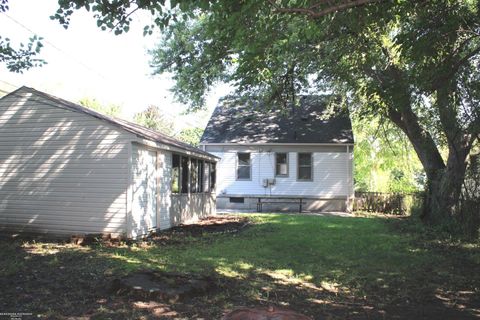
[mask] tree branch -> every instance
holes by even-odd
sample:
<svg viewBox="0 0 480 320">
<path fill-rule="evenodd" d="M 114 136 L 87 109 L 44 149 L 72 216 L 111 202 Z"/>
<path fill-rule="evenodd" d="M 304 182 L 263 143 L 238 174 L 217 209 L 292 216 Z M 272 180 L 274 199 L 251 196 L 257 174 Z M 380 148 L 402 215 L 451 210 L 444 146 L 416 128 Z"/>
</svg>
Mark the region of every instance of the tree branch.
<svg viewBox="0 0 480 320">
<path fill-rule="evenodd" d="M 275 2 L 275 0 L 269 0 L 270 4 L 274 7 L 276 12 L 280 13 L 299 14 L 308 16 L 310 18 L 315 19 L 336 12 L 344 11 L 351 8 L 365 5 L 376 2 L 385 1 L 383 0 L 344 0 L 340 2 L 335 4 L 331 4 L 331 1 L 325 0 L 321 0 L 311 6 L 307 8 L 286 8 L 278 6 Z M 321 9 L 316 9 L 327 3 L 328 6 Z"/>
<path fill-rule="evenodd" d="M 119 20 L 113 27 L 110 32 L 116 29 L 119 25 L 124 23 L 128 21 L 126 20 L 137 11 L 142 8 L 139 7 L 138 5 L 136 8 L 131 11 Z M 132 3 L 133 1 L 129 2 Z"/>
<path fill-rule="evenodd" d="M 403 71 L 391 63 L 383 70 L 366 70 L 365 72 L 374 78 L 379 82 L 380 86 L 378 93 L 381 97 L 392 97 L 392 90 L 395 90 L 394 98 L 388 105 L 386 115 L 393 123 L 405 133 L 415 150 L 418 157 L 422 164 L 429 179 L 433 179 L 439 170 L 445 169 L 445 164 L 435 143 L 430 133 L 426 129 L 422 127 L 418 118 L 412 108 L 411 95 L 407 80 Z M 392 87 L 392 83 L 397 84 Z M 404 85 L 399 87 L 402 82 Z"/>
<path fill-rule="evenodd" d="M 445 84 L 447 82 L 451 80 L 462 66 L 466 63 L 473 57 L 480 53 L 480 45 L 473 50 L 472 51 L 453 63 L 447 73 L 441 74 L 435 79 L 432 82 L 432 89 L 433 91 L 437 91 L 442 88 Z"/>
<path fill-rule="evenodd" d="M 457 72 L 459 68 L 471 58 L 480 53 L 480 46 L 479 46 L 473 50 L 468 54 L 463 57 L 455 63 L 452 69 L 452 72 L 453 74 Z"/>
</svg>

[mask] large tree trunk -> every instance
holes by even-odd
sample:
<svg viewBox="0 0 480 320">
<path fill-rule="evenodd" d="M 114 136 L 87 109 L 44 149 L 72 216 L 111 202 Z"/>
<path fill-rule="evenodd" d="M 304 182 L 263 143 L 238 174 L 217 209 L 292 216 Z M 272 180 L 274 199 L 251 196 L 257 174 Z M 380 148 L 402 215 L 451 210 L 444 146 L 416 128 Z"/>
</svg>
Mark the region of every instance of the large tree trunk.
<svg viewBox="0 0 480 320">
<path fill-rule="evenodd" d="M 423 129 L 419 123 L 418 119 L 409 105 L 404 105 L 400 111 L 393 109 L 389 111 L 389 118 L 406 134 L 413 146 L 421 162 L 427 177 L 426 196 L 423 211 L 421 217 L 424 221 L 433 224 L 443 224 L 453 217 L 456 211 L 459 201 L 462 185 L 464 181 L 467 163 L 467 159 L 471 146 L 468 142 L 468 137 L 459 135 L 449 143 L 449 154 L 446 166 L 433 139 L 427 130 Z"/>
<path fill-rule="evenodd" d="M 458 202 L 465 173 L 466 164 L 465 162 L 466 156 L 463 151 L 459 154 L 450 154 L 450 155 L 446 166 L 431 135 L 424 129 L 420 125 L 416 116 L 413 112 L 410 107 L 403 107 L 402 112 L 390 111 L 390 119 L 406 134 L 413 146 L 421 162 L 427 176 L 426 194 L 424 206 L 421 217 L 426 222 L 433 224 L 441 224 L 451 217 Z"/>
<path fill-rule="evenodd" d="M 430 224 L 436 224 L 449 223 L 457 212 L 461 191 L 465 176 L 466 166 L 466 158 L 467 155 L 450 155 L 445 169 L 439 171 L 434 175 L 427 178 L 427 185 L 425 203 L 421 218 L 426 222 Z"/>
<path fill-rule="evenodd" d="M 436 91 L 436 101 L 439 112 L 440 122 L 448 144 L 448 157 L 446 167 L 428 178 L 427 193 L 425 209 L 422 217 L 428 222 L 434 224 L 447 222 L 458 213 L 459 201 L 467 165 L 467 158 L 471 148 L 471 136 L 464 131 L 459 124 L 457 118 L 457 113 L 453 99 L 454 87 L 453 83 L 445 82 L 443 85 L 438 87 Z"/>
<path fill-rule="evenodd" d="M 456 114 L 451 99 L 451 86 L 445 85 L 437 95 L 443 131 L 447 137 L 449 149 L 449 154 L 446 165 L 442 158 L 435 142 L 428 130 L 422 127 L 418 118 L 412 108 L 411 99 L 411 94 L 408 83 L 401 70 L 392 65 L 383 72 L 380 78 L 382 83 L 382 90 L 379 94 L 385 94 L 388 102 L 388 97 L 392 97 L 386 116 L 404 132 L 413 146 L 427 176 L 427 184 L 426 197 L 421 218 L 431 224 L 441 224 L 453 218 L 459 201 L 462 186 L 465 176 L 466 162 L 471 146 L 469 136 L 463 133 L 456 120 Z"/>
</svg>

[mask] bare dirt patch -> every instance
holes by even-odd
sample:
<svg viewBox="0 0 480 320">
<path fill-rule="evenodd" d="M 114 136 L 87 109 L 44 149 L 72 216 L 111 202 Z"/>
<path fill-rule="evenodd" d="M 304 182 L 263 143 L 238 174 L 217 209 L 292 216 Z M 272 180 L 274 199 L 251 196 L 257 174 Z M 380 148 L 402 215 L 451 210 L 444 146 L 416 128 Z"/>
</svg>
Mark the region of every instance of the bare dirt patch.
<svg viewBox="0 0 480 320">
<path fill-rule="evenodd" d="M 247 217 L 243 216 L 231 216 L 214 216 L 205 218 L 198 221 L 194 223 L 179 225 L 181 226 L 174 227 L 166 231 L 165 233 L 170 233 L 194 236 L 198 236 L 202 235 L 206 233 L 234 233 L 242 231 L 246 227 L 250 225 L 250 221 Z"/>
<path fill-rule="evenodd" d="M 144 299 L 151 299 L 172 302 L 177 302 L 178 300 L 203 294 L 212 289 L 214 282 L 211 278 L 204 276 L 200 276 L 192 274 L 167 272 L 150 270 L 143 270 L 131 273 L 121 278 L 114 279 L 111 288 L 112 293 L 119 294 L 124 294 Z"/>
<path fill-rule="evenodd" d="M 229 215 L 227 216 L 214 216 L 205 218 L 193 223 L 179 225 L 164 231 L 159 231 L 148 236 L 144 241 L 152 242 L 156 244 L 163 244 L 165 245 L 181 243 L 185 238 L 192 237 L 200 237 L 205 235 L 226 234 L 232 234 L 240 232 L 251 226 L 251 222 L 246 216 L 239 216 Z"/>
</svg>

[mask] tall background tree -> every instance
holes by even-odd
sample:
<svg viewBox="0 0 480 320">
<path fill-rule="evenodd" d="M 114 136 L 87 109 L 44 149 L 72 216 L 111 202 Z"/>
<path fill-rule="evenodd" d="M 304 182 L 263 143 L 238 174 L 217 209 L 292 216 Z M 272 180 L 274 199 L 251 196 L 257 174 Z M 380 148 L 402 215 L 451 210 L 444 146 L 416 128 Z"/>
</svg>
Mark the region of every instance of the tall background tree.
<svg viewBox="0 0 480 320">
<path fill-rule="evenodd" d="M 375 118 L 366 120 L 353 116 L 352 124 L 356 142 L 354 150 L 355 168 L 354 172 L 355 184 L 355 190 L 359 191 L 376 192 L 389 192 L 406 194 L 424 190 L 425 184 L 425 179 L 424 172 L 416 154 L 405 135 L 396 127 L 376 117 Z"/>
<path fill-rule="evenodd" d="M 156 131 L 158 131 L 162 133 L 170 136 L 174 134 L 174 123 L 170 120 L 165 117 L 160 109 L 156 106 L 151 106 L 147 107 L 144 111 L 134 114 L 134 122 Z"/>
<path fill-rule="evenodd" d="M 116 117 L 120 116 L 121 112 L 121 106 L 113 104 L 103 104 L 94 98 L 90 98 L 86 97 L 79 100 L 79 104 L 83 106 L 91 109 L 106 115 Z"/>
</svg>

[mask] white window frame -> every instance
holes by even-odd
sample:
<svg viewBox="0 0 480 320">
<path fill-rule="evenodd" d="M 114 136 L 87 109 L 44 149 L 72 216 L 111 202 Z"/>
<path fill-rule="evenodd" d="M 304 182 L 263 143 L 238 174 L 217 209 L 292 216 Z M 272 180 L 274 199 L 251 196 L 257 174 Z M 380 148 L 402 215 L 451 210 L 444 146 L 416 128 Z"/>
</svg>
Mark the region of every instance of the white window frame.
<svg viewBox="0 0 480 320">
<path fill-rule="evenodd" d="M 251 181 L 252 179 L 252 154 L 249 152 L 237 152 L 236 155 L 236 164 L 235 168 L 236 172 L 236 180 L 239 181 Z M 249 170 L 249 178 L 239 178 L 238 175 L 238 170 L 240 166 L 245 167 L 247 167 L 247 165 L 240 165 L 239 162 L 239 155 L 242 154 L 248 154 L 249 156 L 249 166 L 248 164 Z"/>
<path fill-rule="evenodd" d="M 299 181 L 310 182 L 314 180 L 313 173 L 313 153 L 311 152 L 298 152 L 297 155 L 297 181 Z M 309 154 L 310 156 L 310 179 L 300 179 L 300 167 L 301 167 L 299 159 L 300 159 L 300 154 Z M 307 167 L 306 165 L 302 165 L 302 167 Z"/>
<path fill-rule="evenodd" d="M 289 166 L 289 153 L 287 152 L 275 152 L 275 168 L 274 166 L 275 173 L 275 177 L 284 178 L 288 178 L 289 176 L 289 171 L 290 173 Z M 287 173 L 285 174 L 278 174 L 277 171 L 277 155 L 280 154 L 284 154 L 286 155 L 286 159 Z"/>
</svg>

